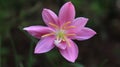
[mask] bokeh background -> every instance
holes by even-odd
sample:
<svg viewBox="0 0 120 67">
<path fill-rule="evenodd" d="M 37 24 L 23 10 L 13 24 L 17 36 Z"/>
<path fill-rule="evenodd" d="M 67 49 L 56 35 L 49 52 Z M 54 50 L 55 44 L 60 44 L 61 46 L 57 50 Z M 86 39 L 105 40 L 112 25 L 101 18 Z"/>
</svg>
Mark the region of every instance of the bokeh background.
<svg viewBox="0 0 120 67">
<path fill-rule="evenodd" d="M 120 67 L 120 0 L 0 0 L 0 67 Z M 56 48 L 47 53 L 41 54 L 37 54 L 39 55 L 34 54 L 34 50 L 35 46 L 38 41 L 38 39 L 36 39 L 28 34 L 27 32 L 23 31 L 23 28 L 27 26 L 36 25 L 45 25 L 42 19 L 41 14 L 43 8 L 48 8 L 52 10 L 58 14 L 58 12 L 61 6 L 67 1 L 71 1 L 75 6 L 76 10 L 76 17 L 80 16 L 89 18 L 89 20 L 86 26 L 91 28 L 97 32 L 97 35 L 96 35 L 90 39 L 85 41 L 75 41 L 77 44 L 79 48 L 79 56 L 75 63 L 71 63 L 67 61 L 61 56 L 59 52 Z"/>
</svg>

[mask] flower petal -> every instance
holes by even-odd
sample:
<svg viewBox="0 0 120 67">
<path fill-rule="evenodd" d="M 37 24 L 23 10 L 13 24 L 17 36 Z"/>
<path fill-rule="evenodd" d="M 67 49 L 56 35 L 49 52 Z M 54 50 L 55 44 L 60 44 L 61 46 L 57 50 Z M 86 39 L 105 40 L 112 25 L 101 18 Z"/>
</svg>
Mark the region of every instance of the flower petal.
<svg viewBox="0 0 120 67">
<path fill-rule="evenodd" d="M 83 28 L 85 28 L 83 27 L 87 24 L 88 18 L 80 17 L 76 18 L 76 19 L 72 21 L 71 26 L 75 26 L 75 28 L 72 28 L 68 30 L 67 31 L 68 35 L 70 33 L 75 33 L 79 31 Z"/>
<path fill-rule="evenodd" d="M 55 44 L 58 48 L 63 49 L 67 48 L 66 47 L 66 42 L 64 42 L 62 41 L 61 43 L 57 44 Z"/>
<path fill-rule="evenodd" d="M 48 27 L 40 26 L 28 26 L 30 27 L 26 27 L 22 30 L 26 30 L 28 33 L 37 38 L 39 38 L 43 35 L 50 33 L 50 32 L 54 31 L 54 30 Z"/>
<path fill-rule="evenodd" d="M 42 17 L 45 23 L 49 26 L 50 26 L 49 23 L 58 24 L 57 21 L 58 23 L 58 18 L 56 14 L 52 11 L 48 9 L 43 9 L 42 13 Z"/>
<path fill-rule="evenodd" d="M 68 39 L 70 44 L 70 47 L 67 43 L 66 45 L 67 45 L 66 49 L 62 50 L 64 49 L 60 49 L 60 52 L 63 57 L 67 60 L 71 62 L 75 62 L 76 58 L 77 60 L 78 54 L 78 48 L 76 44 L 71 40 Z"/>
<path fill-rule="evenodd" d="M 46 37 L 42 39 L 38 42 L 36 47 L 35 48 L 34 54 L 35 53 L 44 53 L 49 51 L 53 48 L 54 48 L 53 42 L 54 42 L 55 37 Z"/>
<path fill-rule="evenodd" d="M 60 24 L 62 24 L 66 22 L 72 21 L 74 19 L 75 15 L 75 10 L 74 5 L 70 2 L 66 2 L 68 3 L 65 3 L 62 7 L 59 12 L 59 18 Z"/>
<path fill-rule="evenodd" d="M 87 27 L 84 28 L 81 30 L 77 32 L 75 37 L 72 38 L 74 39 L 81 40 L 85 40 L 90 38 L 94 36 L 96 33 L 95 31 L 89 28 L 85 28 Z"/>
<path fill-rule="evenodd" d="M 76 26 L 77 29 L 82 29 L 86 24 L 88 20 L 88 19 L 89 18 L 79 17 L 74 20 L 73 21 L 71 24 L 71 25 Z"/>
</svg>

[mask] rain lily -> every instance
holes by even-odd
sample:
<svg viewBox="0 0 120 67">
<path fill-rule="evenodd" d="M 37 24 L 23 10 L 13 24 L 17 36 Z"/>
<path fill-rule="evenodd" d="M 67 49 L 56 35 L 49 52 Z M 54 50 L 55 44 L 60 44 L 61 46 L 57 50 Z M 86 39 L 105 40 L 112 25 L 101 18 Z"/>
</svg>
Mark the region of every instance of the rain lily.
<svg viewBox="0 0 120 67">
<path fill-rule="evenodd" d="M 80 17 L 79 17 L 75 19 L 75 10 L 74 5 L 70 2 L 68 2 L 64 4 L 61 8 L 59 12 L 58 16 L 52 11 L 49 9 L 43 9 L 42 13 L 42 17 L 45 23 L 48 27 L 44 26 L 40 26 L 40 25 L 25 27 L 24 30 L 25 30 L 30 34 L 35 37 L 39 39 L 41 39 L 37 44 L 35 48 L 35 49 L 34 53 L 38 54 L 47 52 L 54 48 L 55 47 L 57 47 L 63 57 L 67 60 L 71 62 L 75 62 L 76 58 L 77 59 L 79 51 L 78 52 L 78 48 L 77 45 L 71 40 L 85 40 L 90 38 L 96 34 L 96 32 L 89 28 L 85 27 L 86 24 L 88 20 L 88 18 Z"/>
</svg>

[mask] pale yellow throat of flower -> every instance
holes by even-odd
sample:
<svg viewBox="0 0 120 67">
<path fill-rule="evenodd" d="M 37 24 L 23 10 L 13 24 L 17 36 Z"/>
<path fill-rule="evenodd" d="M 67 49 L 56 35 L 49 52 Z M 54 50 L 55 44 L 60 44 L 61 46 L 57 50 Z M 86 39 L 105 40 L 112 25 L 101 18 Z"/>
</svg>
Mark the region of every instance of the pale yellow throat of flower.
<svg viewBox="0 0 120 67">
<path fill-rule="evenodd" d="M 59 45 L 59 43 L 62 43 L 60 42 L 65 41 L 68 45 L 69 46 L 70 46 L 70 42 L 69 42 L 67 37 L 69 36 L 73 36 L 76 35 L 72 33 L 66 34 L 66 32 L 65 31 L 72 28 L 75 28 L 75 26 L 71 26 L 70 24 L 70 26 L 68 25 L 72 22 L 67 22 L 63 24 L 61 28 L 57 25 L 52 23 L 49 23 L 49 25 L 53 27 L 55 30 L 56 28 L 56 31 L 48 34 L 43 35 L 42 37 L 47 37 L 48 36 L 55 35 L 56 39 L 55 38 L 54 43 L 55 45 Z"/>
</svg>

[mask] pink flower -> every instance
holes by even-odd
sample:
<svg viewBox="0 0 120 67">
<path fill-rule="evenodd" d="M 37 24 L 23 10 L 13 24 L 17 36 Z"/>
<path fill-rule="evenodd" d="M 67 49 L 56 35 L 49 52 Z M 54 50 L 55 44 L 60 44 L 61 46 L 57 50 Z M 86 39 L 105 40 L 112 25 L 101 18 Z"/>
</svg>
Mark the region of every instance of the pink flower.
<svg viewBox="0 0 120 67">
<path fill-rule="evenodd" d="M 59 13 L 58 17 L 54 12 L 49 9 L 43 9 L 42 14 L 43 19 L 46 24 L 49 27 L 41 26 L 33 26 L 25 27 L 24 30 L 25 30 L 30 34 L 35 37 L 39 39 L 42 39 L 37 43 L 37 47 L 36 45 L 34 53 L 40 54 L 38 53 L 44 53 L 49 51 L 55 47 L 56 46 L 59 50 L 62 56 L 67 60 L 71 62 L 75 62 L 76 58 L 77 60 L 78 54 L 78 48 L 76 44 L 72 41 L 73 39 L 80 40 L 85 40 L 90 38 L 96 34 L 96 32 L 89 28 L 85 27 L 86 24 L 88 20 L 88 18 L 80 17 L 79 17 L 75 19 L 75 10 L 74 5 L 70 2 L 66 2 L 68 3 L 65 3 L 62 7 L 59 12 Z"/>
</svg>

